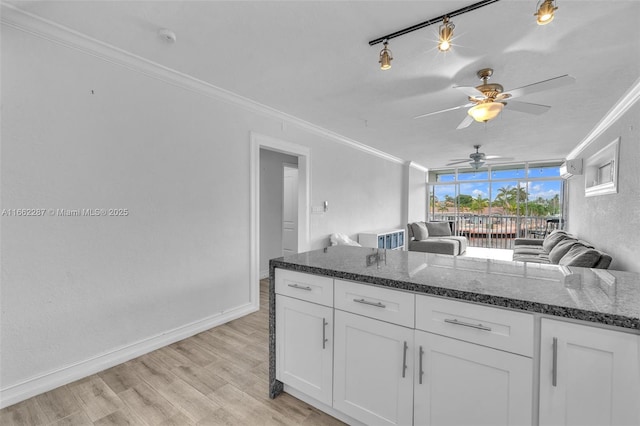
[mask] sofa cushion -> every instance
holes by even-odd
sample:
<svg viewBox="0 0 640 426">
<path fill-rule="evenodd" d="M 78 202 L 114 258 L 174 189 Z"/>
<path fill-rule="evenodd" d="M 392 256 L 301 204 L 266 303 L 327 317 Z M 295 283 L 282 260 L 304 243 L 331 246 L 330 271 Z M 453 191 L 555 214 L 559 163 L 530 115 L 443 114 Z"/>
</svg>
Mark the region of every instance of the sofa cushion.
<svg viewBox="0 0 640 426">
<path fill-rule="evenodd" d="M 554 248 L 556 244 L 563 240 L 567 238 L 571 238 L 566 232 L 559 230 L 555 230 L 544 238 L 542 245 L 544 250 L 548 253 Z"/>
<path fill-rule="evenodd" d="M 571 238 L 566 238 L 555 245 L 549 253 L 549 259 L 551 263 L 557 264 L 560 260 L 571 248 L 574 244 L 579 244 L 578 240 Z"/>
<path fill-rule="evenodd" d="M 448 222 L 426 222 L 426 226 L 428 231 L 428 236 L 436 237 L 451 236 L 451 230 L 450 226 Z"/>
<path fill-rule="evenodd" d="M 519 254 L 537 254 L 544 253 L 544 251 L 541 246 L 527 245 L 522 245 L 518 246 L 514 246 L 514 253 Z"/>
<path fill-rule="evenodd" d="M 533 254 L 516 254 L 514 253 L 513 257 L 513 261 L 527 262 L 542 263 L 546 264 L 550 262 L 549 261 L 548 258 L 542 258 L 541 256 Z"/>
<path fill-rule="evenodd" d="M 413 233 L 413 236 L 415 240 L 425 240 L 429 237 L 429 233 L 425 224 L 425 222 L 416 222 L 411 224 L 411 228 Z"/>
<path fill-rule="evenodd" d="M 468 246 L 468 240 L 466 237 L 462 236 L 451 236 L 447 237 L 443 237 L 443 239 L 452 239 L 459 242 L 459 253 L 457 254 L 464 254 Z"/>
<path fill-rule="evenodd" d="M 593 268 L 604 269 L 608 269 L 612 261 L 612 257 L 609 255 L 603 252 L 601 252 L 601 256 L 597 264 L 594 265 Z"/>
<path fill-rule="evenodd" d="M 580 244 L 574 244 L 564 256 L 559 260 L 558 265 L 568 266 L 585 267 L 590 268 L 594 266 L 600 261 L 601 253 L 597 250 L 588 248 Z"/>
<path fill-rule="evenodd" d="M 448 239 L 430 238 L 422 241 L 410 241 L 408 247 L 410 251 L 453 255 L 457 255 L 459 250 L 459 242 Z"/>
</svg>

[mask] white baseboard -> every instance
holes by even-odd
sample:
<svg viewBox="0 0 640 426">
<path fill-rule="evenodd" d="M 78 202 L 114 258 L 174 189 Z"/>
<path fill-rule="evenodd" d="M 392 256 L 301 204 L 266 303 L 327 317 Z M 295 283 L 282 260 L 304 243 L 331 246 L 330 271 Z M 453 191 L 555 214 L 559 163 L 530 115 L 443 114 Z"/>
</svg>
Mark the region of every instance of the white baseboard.
<svg viewBox="0 0 640 426">
<path fill-rule="evenodd" d="M 267 270 L 265 271 L 260 271 L 260 277 L 259 275 L 260 280 L 267 278 L 269 278 L 269 271 Z"/>
<path fill-rule="evenodd" d="M 85 360 L 29 379 L 17 384 L 0 389 L 0 409 L 4 408 L 45 392 L 99 372 L 155 350 L 220 325 L 249 314 L 259 309 L 258 305 L 246 304 L 206 318 L 165 332 L 149 338 L 115 349 Z"/>
</svg>

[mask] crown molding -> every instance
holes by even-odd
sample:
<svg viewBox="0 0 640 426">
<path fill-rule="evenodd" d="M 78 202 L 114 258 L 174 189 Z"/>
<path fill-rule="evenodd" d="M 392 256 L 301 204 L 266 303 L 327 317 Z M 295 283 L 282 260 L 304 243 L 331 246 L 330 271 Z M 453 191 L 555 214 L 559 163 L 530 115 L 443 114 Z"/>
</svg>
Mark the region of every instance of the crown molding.
<svg viewBox="0 0 640 426">
<path fill-rule="evenodd" d="M 418 163 L 411 161 L 406 161 L 408 162 L 404 163 L 410 167 L 423 172 L 428 173 L 429 169 L 425 167 Z"/>
<path fill-rule="evenodd" d="M 579 144 L 567 155 L 567 159 L 575 159 L 588 146 L 593 142 L 610 127 L 630 108 L 640 99 L 640 78 L 638 78 L 629 89 L 616 103 L 603 118 Z"/>
<path fill-rule="evenodd" d="M 211 84 L 184 73 L 157 63 L 89 36 L 6 3 L 0 3 L 0 23 L 7 26 L 80 52 L 159 80 L 209 97 L 227 102 L 251 112 L 263 115 L 292 124 L 317 135 L 327 138 L 333 141 L 398 164 L 404 164 L 405 160 L 392 155 L 312 123 Z"/>
</svg>

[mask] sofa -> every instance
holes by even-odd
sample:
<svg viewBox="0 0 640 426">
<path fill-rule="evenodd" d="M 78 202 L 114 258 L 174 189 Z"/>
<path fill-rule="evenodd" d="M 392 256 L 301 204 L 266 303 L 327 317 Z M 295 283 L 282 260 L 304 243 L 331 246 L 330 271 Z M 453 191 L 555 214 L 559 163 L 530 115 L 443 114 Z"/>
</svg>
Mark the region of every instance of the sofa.
<svg viewBox="0 0 640 426">
<path fill-rule="evenodd" d="M 519 238 L 515 238 L 514 247 L 513 260 L 518 261 L 553 264 L 601 269 L 607 269 L 612 261 L 612 256 L 594 248 L 591 244 L 576 237 L 562 230 L 554 230 L 543 239 Z"/>
<path fill-rule="evenodd" d="M 466 237 L 452 235 L 451 223 L 447 222 L 414 222 L 407 225 L 407 234 L 408 250 L 421 252 L 445 254 L 457 256 L 463 254 L 466 250 L 468 245 L 468 241 Z"/>
</svg>

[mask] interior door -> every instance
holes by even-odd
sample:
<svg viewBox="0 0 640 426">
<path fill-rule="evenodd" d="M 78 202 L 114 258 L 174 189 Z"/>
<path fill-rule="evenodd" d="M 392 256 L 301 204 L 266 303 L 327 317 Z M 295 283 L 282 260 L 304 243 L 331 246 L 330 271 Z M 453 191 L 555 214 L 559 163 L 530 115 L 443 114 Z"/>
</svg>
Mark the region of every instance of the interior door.
<svg viewBox="0 0 640 426">
<path fill-rule="evenodd" d="M 283 213 L 282 236 L 283 246 L 282 248 L 283 256 L 294 254 L 298 252 L 297 241 L 298 243 L 298 225 L 297 221 L 298 213 L 298 167 L 285 164 L 283 167 L 284 174 L 283 185 Z"/>
</svg>

